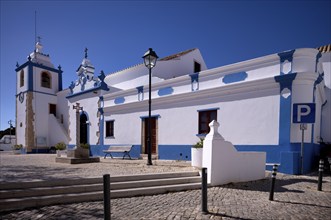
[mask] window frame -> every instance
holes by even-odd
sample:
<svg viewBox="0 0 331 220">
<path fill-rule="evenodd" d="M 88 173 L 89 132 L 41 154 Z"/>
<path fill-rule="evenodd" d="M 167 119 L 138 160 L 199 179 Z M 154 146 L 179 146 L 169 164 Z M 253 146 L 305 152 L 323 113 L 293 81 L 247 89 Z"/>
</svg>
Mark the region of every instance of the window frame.
<svg viewBox="0 0 331 220">
<path fill-rule="evenodd" d="M 198 110 L 198 135 L 207 135 L 210 131 L 209 123 L 213 120 L 216 120 L 217 122 L 217 118 L 218 112 L 216 111 L 220 109 L 218 108 L 214 108 L 212 109 Z M 203 114 L 206 114 L 207 119 L 205 120 L 208 122 L 202 121 L 203 117 Z M 203 130 L 202 128 L 203 124 L 207 124 L 204 126 L 207 126 L 207 130 Z M 215 114 L 215 118 L 212 117 L 212 114 Z"/>
<path fill-rule="evenodd" d="M 42 71 L 41 74 L 41 87 L 51 89 L 52 87 L 52 78 L 50 73 L 45 71 Z M 46 79 L 48 80 L 43 80 Z M 46 77 L 47 75 L 47 79 Z"/>
<path fill-rule="evenodd" d="M 114 124 L 115 120 L 109 120 L 105 121 L 105 138 L 114 138 Z M 106 125 L 109 123 L 110 123 L 110 127 Z M 110 131 L 107 130 L 110 129 Z M 109 136 L 108 134 L 109 132 Z"/>
</svg>

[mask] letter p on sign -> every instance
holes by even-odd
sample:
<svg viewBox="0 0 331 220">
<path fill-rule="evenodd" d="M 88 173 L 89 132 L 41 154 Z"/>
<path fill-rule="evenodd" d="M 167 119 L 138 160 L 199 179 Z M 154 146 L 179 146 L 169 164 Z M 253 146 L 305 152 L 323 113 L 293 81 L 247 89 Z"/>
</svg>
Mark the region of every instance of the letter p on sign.
<svg viewBox="0 0 331 220">
<path fill-rule="evenodd" d="M 315 103 L 295 103 L 297 104 L 293 104 L 293 123 L 315 123 Z"/>
</svg>

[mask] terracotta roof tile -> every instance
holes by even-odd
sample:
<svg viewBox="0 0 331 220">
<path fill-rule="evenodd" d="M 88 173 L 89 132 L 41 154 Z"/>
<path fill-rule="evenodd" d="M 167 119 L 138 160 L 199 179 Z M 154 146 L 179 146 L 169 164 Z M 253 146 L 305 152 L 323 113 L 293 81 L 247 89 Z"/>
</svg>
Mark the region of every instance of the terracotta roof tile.
<svg viewBox="0 0 331 220">
<path fill-rule="evenodd" d="M 331 52 L 331 44 L 327 44 L 329 45 L 325 45 L 317 48 L 321 53 L 324 53 Z"/>
<path fill-rule="evenodd" d="M 166 61 L 178 58 L 179 57 L 191 52 L 195 50 L 196 50 L 196 48 L 192 48 L 194 49 L 191 49 L 177 53 L 160 59 L 158 60 L 162 61 Z"/>
</svg>

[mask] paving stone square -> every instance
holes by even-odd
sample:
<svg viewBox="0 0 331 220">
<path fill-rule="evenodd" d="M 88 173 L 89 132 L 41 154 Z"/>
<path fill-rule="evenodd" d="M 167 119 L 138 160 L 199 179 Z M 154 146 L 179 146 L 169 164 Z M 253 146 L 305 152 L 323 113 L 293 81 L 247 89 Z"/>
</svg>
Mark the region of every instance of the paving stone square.
<svg viewBox="0 0 331 220">
<path fill-rule="evenodd" d="M 209 214 L 205 215 L 201 214 L 201 190 L 194 190 L 150 196 L 115 199 L 111 200 L 111 219 L 222 219 L 319 219 L 323 220 L 331 218 L 331 181 L 330 174 L 324 174 L 323 183 L 323 191 L 317 191 L 317 172 L 309 175 L 293 175 L 277 174 L 274 201 L 269 201 L 270 178 L 250 182 L 229 184 L 221 186 L 208 188 L 208 206 Z M 154 166 L 146 166 L 146 161 L 138 160 L 121 160 L 101 159 L 101 163 L 76 165 L 58 164 L 54 162 L 55 155 L 14 155 L 0 154 L 1 172 L 0 181 L 18 181 L 42 179 L 82 177 L 93 177 L 107 173 L 114 175 L 155 172 L 185 171 L 192 170 L 188 162 L 166 161 L 155 161 Z M 103 219 L 103 201 L 51 206 L 7 213 L 0 213 L 0 219 Z"/>
</svg>

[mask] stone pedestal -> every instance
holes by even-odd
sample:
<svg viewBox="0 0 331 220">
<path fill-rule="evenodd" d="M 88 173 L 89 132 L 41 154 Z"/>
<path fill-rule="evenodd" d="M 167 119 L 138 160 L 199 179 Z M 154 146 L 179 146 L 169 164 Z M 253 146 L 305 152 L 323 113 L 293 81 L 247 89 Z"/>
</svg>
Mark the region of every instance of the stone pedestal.
<svg viewBox="0 0 331 220">
<path fill-rule="evenodd" d="M 90 157 L 89 154 L 89 149 L 85 149 L 80 147 L 76 147 L 75 149 L 67 150 L 67 157 L 56 157 L 56 162 L 62 163 L 73 164 L 87 163 L 100 162 L 100 158 L 98 157 Z"/>
</svg>

